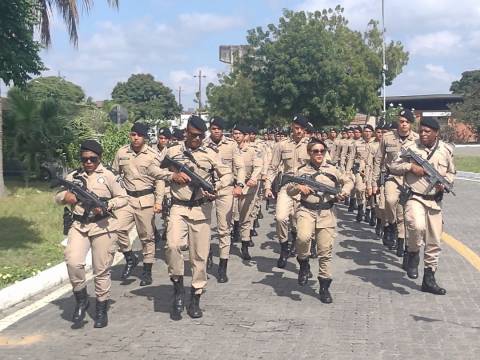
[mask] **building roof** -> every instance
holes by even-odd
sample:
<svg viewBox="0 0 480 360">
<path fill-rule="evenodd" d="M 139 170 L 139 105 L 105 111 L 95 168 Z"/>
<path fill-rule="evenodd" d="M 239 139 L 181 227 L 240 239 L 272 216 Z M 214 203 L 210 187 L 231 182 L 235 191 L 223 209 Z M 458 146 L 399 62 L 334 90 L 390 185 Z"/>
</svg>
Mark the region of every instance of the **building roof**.
<svg viewBox="0 0 480 360">
<path fill-rule="evenodd" d="M 386 99 L 387 107 L 391 104 L 396 107 L 400 105 L 404 108 L 419 110 L 441 111 L 445 111 L 449 110 L 449 104 L 461 102 L 463 101 L 463 96 L 459 95 L 449 94 L 433 94 L 429 95 L 421 95 L 399 96 L 387 96 Z"/>
</svg>

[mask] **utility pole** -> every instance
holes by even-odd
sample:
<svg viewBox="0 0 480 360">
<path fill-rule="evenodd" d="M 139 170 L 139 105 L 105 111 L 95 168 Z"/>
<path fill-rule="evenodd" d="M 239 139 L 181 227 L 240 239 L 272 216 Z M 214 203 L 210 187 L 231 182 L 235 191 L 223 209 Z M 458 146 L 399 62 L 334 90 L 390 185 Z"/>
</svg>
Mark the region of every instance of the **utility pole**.
<svg viewBox="0 0 480 360">
<path fill-rule="evenodd" d="M 182 105 L 181 100 L 181 96 L 182 90 L 181 86 L 179 86 L 178 91 L 178 103 L 180 107 Z"/>
<path fill-rule="evenodd" d="M 199 92 L 198 100 L 199 108 L 198 106 L 198 111 L 199 115 L 201 113 L 202 105 L 202 85 L 202 78 L 206 78 L 206 76 L 204 75 L 202 75 L 202 70 L 199 70 L 198 75 L 194 75 L 194 78 L 198 78 L 199 83 L 198 94 Z"/>
<path fill-rule="evenodd" d="M 385 36 L 385 13 L 384 0 L 382 0 L 382 50 L 383 64 L 382 69 L 383 91 L 383 115 L 386 122 L 386 73 L 387 69 L 386 60 Z"/>
</svg>

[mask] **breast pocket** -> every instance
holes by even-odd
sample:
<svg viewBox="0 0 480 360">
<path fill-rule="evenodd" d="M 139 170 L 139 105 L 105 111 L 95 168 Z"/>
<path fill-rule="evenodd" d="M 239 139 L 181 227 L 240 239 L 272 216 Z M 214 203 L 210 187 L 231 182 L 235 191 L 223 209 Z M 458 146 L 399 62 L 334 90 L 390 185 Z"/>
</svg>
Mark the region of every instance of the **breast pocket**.
<svg viewBox="0 0 480 360">
<path fill-rule="evenodd" d="M 288 171 L 293 168 L 293 152 L 291 151 L 283 151 L 281 155 L 282 163 L 283 163 L 285 168 L 283 169 L 286 171 Z"/>
<path fill-rule="evenodd" d="M 439 159 L 438 163 L 437 170 L 442 176 L 446 176 L 448 168 L 448 163 L 446 159 Z"/>
</svg>

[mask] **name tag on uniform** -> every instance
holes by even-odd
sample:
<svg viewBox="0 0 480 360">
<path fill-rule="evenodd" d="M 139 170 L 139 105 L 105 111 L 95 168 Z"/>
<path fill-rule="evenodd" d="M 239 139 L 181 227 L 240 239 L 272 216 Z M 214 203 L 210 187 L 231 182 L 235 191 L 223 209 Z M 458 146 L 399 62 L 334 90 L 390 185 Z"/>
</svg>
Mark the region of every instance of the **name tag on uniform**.
<svg viewBox="0 0 480 360">
<path fill-rule="evenodd" d="M 128 160 L 131 158 L 129 157 L 119 157 L 119 160 Z"/>
</svg>

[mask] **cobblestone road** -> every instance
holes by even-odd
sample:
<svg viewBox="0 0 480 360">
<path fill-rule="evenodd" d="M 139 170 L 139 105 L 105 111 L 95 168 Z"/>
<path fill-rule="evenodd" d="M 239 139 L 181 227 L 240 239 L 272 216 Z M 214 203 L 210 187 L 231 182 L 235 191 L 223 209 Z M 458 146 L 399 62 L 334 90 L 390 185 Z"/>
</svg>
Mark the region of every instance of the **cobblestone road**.
<svg viewBox="0 0 480 360">
<path fill-rule="evenodd" d="M 171 320 L 169 314 L 172 289 L 160 251 L 154 269 L 154 285 L 140 289 L 136 276 L 128 285 L 120 285 L 118 278 L 122 264 L 115 267 L 109 327 L 95 330 L 90 317 L 83 328 L 72 330 L 70 321 L 73 299 L 70 295 L 60 298 L 0 333 L 0 359 L 197 359 L 398 359 L 402 358 L 433 359 L 480 359 L 480 273 L 448 246 L 444 245 L 438 277 L 439 283 L 449 291 L 445 297 L 420 292 L 421 279 L 414 281 L 408 279 L 400 267 L 399 258 L 384 248 L 368 226 L 357 224 L 341 206 L 338 211 L 340 220 L 334 260 L 333 305 L 324 305 L 318 299 L 318 283 L 312 279 L 306 287 L 299 287 L 296 278 L 298 264 L 291 258 L 286 270 L 275 267 L 279 247 L 275 239 L 272 213 L 266 214 L 252 250 L 253 259 L 249 264 L 241 261 L 238 247 L 233 247 L 229 270 L 230 282 L 220 285 L 215 281 L 216 265 L 212 270 L 207 293 L 202 297 L 203 319 L 193 320 L 186 315 L 179 321 Z M 471 182 L 457 182 L 457 198 L 447 197 L 445 231 L 462 241 L 478 254 L 480 250 L 478 239 L 478 206 L 480 198 L 480 184 Z M 10 343 L 22 340 L 24 345 L 4 346 L 1 340 L 9 339 Z M 317 271 L 317 264 L 313 261 L 312 270 Z M 141 275 L 139 267 L 134 275 Z M 88 288 L 93 294 L 92 283 Z"/>
</svg>

